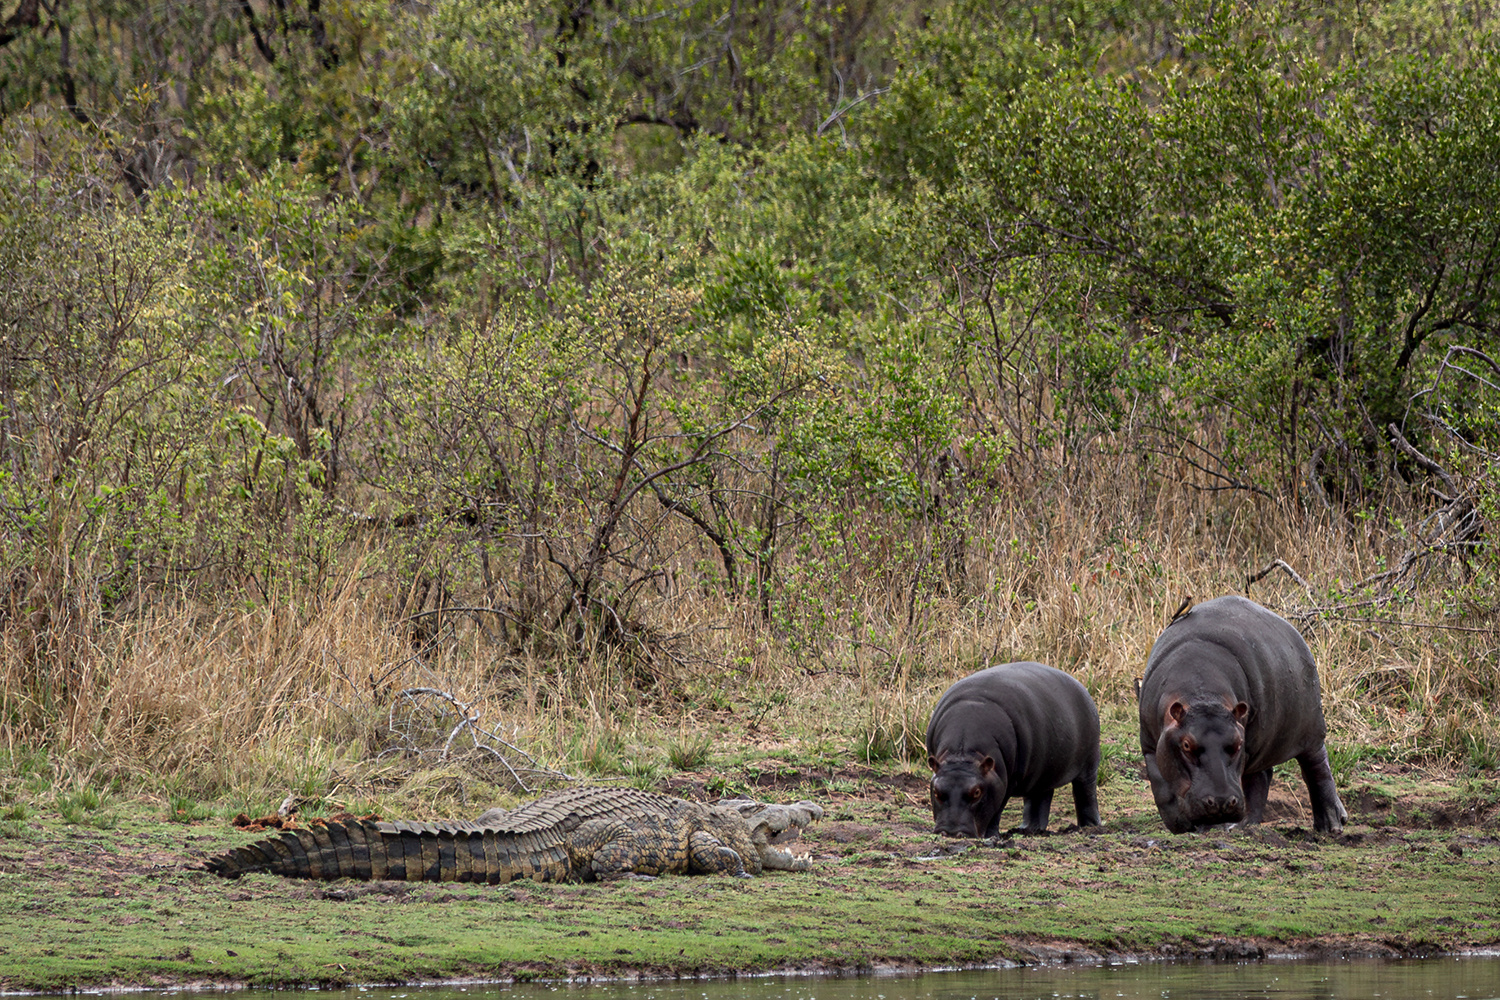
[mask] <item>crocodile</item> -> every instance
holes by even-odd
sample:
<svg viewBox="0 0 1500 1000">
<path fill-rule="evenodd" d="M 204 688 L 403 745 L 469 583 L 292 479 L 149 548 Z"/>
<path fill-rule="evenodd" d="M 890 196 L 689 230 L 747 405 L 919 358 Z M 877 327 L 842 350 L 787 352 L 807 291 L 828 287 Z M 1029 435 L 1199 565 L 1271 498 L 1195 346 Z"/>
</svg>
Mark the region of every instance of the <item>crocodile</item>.
<svg viewBox="0 0 1500 1000">
<path fill-rule="evenodd" d="M 809 858 L 772 842 L 785 832 L 788 839 L 822 817 L 822 808 L 808 800 L 785 806 L 735 798 L 710 805 L 631 788 L 577 787 L 556 791 L 511 810 L 491 809 L 473 821 L 421 822 L 382 822 L 366 819 L 328 819 L 210 857 L 206 870 L 230 878 L 257 872 L 302 878 L 506 883 L 522 877 L 540 881 L 586 881 L 669 874 L 719 874 L 747 877 L 769 870 L 801 871 L 810 868 Z"/>
</svg>

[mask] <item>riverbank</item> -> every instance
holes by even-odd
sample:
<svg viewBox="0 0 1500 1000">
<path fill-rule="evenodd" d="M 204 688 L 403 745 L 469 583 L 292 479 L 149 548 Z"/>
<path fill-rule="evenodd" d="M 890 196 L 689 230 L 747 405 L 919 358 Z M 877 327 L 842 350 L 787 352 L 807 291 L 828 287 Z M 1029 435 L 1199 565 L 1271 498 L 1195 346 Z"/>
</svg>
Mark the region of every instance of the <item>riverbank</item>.
<svg viewBox="0 0 1500 1000">
<path fill-rule="evenodd" d="M 582 885 L 305 882 L 262 875 L 227 882 L 200 870 L 205 856 L 251 838 L 220 816 L 170 822 L 165 802 L 143 799 L 11 809 L 0 845 L 0 988 L 14 991 L 200 985 L 300 986 L 452 980 L 721 975 L 778 970 L 833 972 L 1151 957 L 1237 959 L 1284 955 L 1415 957 L 1500 947 L 1500 780 L 1380 764 L 1358 769 L 1340 787 L 1352 819 L 1340 836 L 1313 835 L 1299 778 L 1278 773 L 1265 826 L 1174 837 L 1161 828 L 1136 761 L 1120 752 L 1106 755 L 1102 831 L 1073 829 L 1068 789 L 1058 790 L 1050 835 L 1006 838 L 995 844 L 946 841 L 931 835 L 924 773 L 900 766 L 798 767 L 790 755 L 747 757 L 732 771 L 678 772 L 655 786 L 690 798 L 746 792 L 768 800 L 817 799 L 828 815 L 802 839 L 814 858 L 813 871 L 740 880 L 694 877 Z M 1122 725 L 1106 732 L 1110 746 L 1129 739 Z M 1019 822 L 1019 804 L 1011 804 L 1005 824 Z M 447 802 L 448 813 L 478 813 Z"/>
</svg>

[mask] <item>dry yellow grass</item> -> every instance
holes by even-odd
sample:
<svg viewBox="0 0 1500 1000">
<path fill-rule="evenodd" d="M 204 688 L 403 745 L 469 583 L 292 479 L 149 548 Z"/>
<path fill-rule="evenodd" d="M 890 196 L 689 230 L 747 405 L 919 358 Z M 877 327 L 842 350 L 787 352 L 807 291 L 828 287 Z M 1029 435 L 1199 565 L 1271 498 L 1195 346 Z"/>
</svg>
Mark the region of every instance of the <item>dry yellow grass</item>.
<svg viewBox="0 0 1500 1000">
<path fill-rule="evenodd" d="M 1052 663 L 1083 678 L 1108 718 L 1133 718 L 1132 685 L 1158 632 L 1181 601 L 1246 590 L 1246 577 L 1279 557 L 1318 590 L 1314 595 L 1279 569 L 1251 587 L 1249 595 L 1290 616 L 1306 611 L 1395 554 L 1401 542 L 1243 494 L 1214 494 L 1139 478 L 1102 464 L 1094 478 L 975 509 L 964 535 L 962 578 L 923 574 L 943 540 L 868 513 L 853 529 L 875 558 L 800 577 L 824 624 L 813 629 L 762 620 L 755 602 L 689 586 L 665 588 L 639 608 L 653 653 L 540 640 L 518 649 L 462 614 L 420 641 L 396 619 L 357 560 L 335 586 L 250 608 L 171 600 L 117 622 L 76 607 L 30 630 L 13 621 L 0 637 L 5 714 L 0 739 L 12 755 L 45 747 L 59 772 L 183 794 L 254 801 L 291 789 L 355 800 L 372 788 L 402 787 L 415 803 L 445 796 L 467 760 L 502 789 L 509 780 L 493 752 L 472 750 L 474 729 L 489 734 L 513 765 L 533 753 L 538 766 L 650 776 L 672 748 L 711 735 L 716 749 L 740 745 L 849 756 L 918 756 L 927 712 L 947 683 L 986 663 L 1025 658 Z M 1492 709 L 1498 686 L 1490 632 L 1365 624 L 1352 615 L 1301 622 L 1320 664 L 1333 745 L 1458 763 L 1494 754 L 1500 735 Z M 1380 616 L 1432 621 L 1428 596 Z M 457 706 L 434 694 L 397 697 L 413 687 L 443 691 L 470 708 L 473 727 L 465 730 Z M 691 579 L 692 544 L 676 545 L 679 579 Z M 1440 574 L 1424 586 L 1438 595 Z"/>
</svg>

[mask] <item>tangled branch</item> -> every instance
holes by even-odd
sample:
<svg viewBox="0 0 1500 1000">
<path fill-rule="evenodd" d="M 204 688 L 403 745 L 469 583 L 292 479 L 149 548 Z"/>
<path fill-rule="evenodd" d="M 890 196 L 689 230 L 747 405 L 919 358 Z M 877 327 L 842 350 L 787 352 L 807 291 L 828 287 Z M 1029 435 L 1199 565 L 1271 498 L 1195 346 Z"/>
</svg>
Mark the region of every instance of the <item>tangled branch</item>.
<svg viewBox="0 0 1500 1000">
<path fill-rule="evenodd" d="M 490 729 L 482 728 L 478 714 L 468 705 L 449 692 L 434 687 L 408 687 L 396 693 L 388 712 L 388 731 L 397 743 L 382 751 L 376 759 L 397 754 L 422 759 L 449 760 L 465 740 L 473 752 L 498 764 L 520 792 L 529 793 L 535 790 L 534 782 L 538 779 L 574 780 L 569 774 L 542 765 L 533 756 Z M 439 747 L 431 742 L 430 731 L 421 732 L 417 726 L 398 721 L 398 712 L 405 707 L 414 713 L 424 710 L 433 711 L 435 706 L 438 714 L 454 719 L 451 725 L 446 720 L 447 735 Z"/>
</svg>

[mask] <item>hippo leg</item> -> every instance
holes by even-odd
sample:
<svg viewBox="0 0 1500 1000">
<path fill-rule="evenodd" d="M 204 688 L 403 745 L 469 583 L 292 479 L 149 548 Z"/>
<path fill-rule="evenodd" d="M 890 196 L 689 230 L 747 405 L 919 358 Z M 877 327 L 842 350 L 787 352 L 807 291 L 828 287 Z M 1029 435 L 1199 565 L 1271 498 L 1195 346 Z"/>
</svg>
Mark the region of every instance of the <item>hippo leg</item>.
<svg viewBox="0 0 1500 1000">
<path fill-rule="evenodd" d="M 1320 744 L 1317 748 L 1297 757 L 1309 794 L 1315 831 L 1339 833 L 1348 815 L 1338 795 L 1327 756 L 1326 745 Z"/>
<path fill-rule="evenodd" d="M 1265 770 L 1244 775 L 1242 785 L 1245 802 L 1245 817 L 1240 825 L 1256 825 L 1261 823 L 1268 797 L 1269 790 L 1272 782 L 1272 769 Z"/>
<path fill-rule="evenodd" d="M 1077 818 L 1079 827 L 1102 826 L 1097 799 L 1097 776 L 1092 776 L 1085 778 L 1080 778 L 1071 783 Z"/>
<path fill-rule="evenodd" d="M 1009 796 L 1004 796 L 1001 800 L 1000 805 L 986 827 L 982 834 L 982 839 L 994 838 L 999 836 L 1000 830 L 1000 820 L 1005 808 L 1008 803 Z"/>
<path fill-rule="evenodd" d="M 1048 822 L 1053 794 L 1053 789 L 1046 789 L 1024 799 L 1023 820 L 1021 831 L 1027 833 L 1038 833 L 1045 832 Z"/>
</svg>

